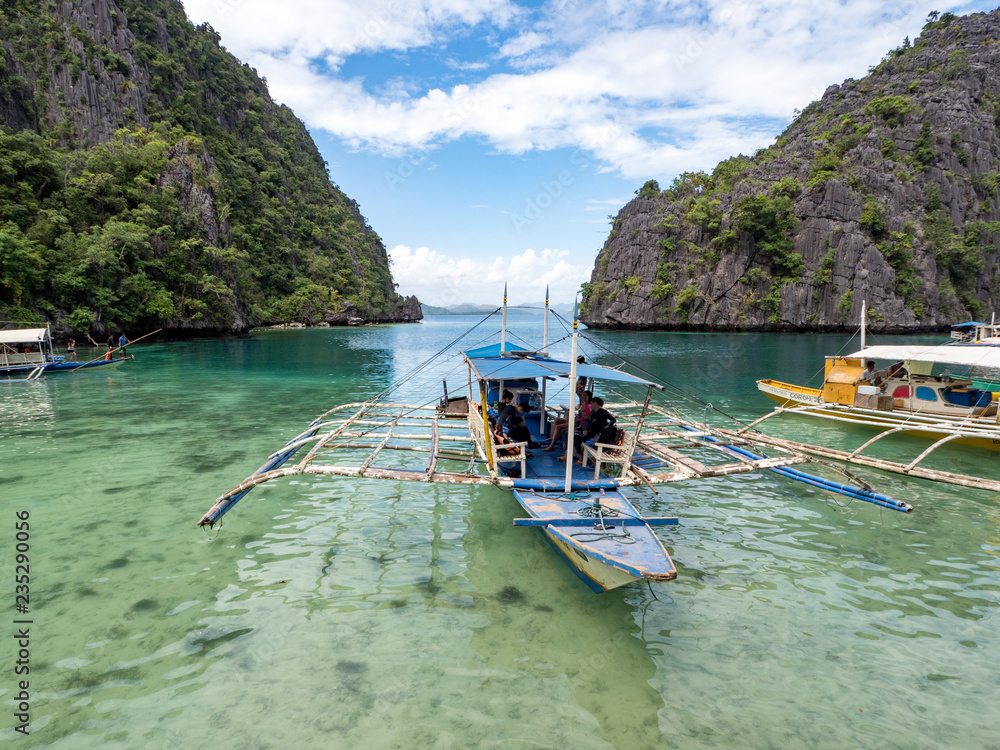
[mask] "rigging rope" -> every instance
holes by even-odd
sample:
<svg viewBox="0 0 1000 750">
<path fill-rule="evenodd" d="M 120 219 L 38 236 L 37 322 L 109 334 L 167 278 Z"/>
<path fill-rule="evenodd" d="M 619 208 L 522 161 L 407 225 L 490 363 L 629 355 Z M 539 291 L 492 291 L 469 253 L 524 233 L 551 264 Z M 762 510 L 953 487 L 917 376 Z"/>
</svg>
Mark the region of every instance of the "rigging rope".
<svg viewBox="0 0 1000 750">
<path fill-rule="evenodd" d="M 415 367 L 409 372 L 403 375 L 370 400 L 376 402 L 380 400 L 398 388 L 403 384 L 411 380 L 431 365 L 440 356 L 457 345 L 459 341 L 469 335 L 481 325 L 499 312 L 501 308 L 498 308 L 492 312 L 478 322 L 472 327 L 445 345 L 426 360 Z"/>
<path fill-rule="evenodd" d="M 583 518 L 596 518 L 597 522 L 594 526 L 594 531 L 581 532 L 570 534 L 571 537 L 585 543 L 599 541 L 603 539 L 613 540 L 620 544 L 634 544 L 637 540 L 629 534 L 627 526 L 621 524 L 621 533 L 613 533 L 615 526 L 606 525 L 605 518 L 613 523 L 615 518 L 619 518 L 629 515 L 620 513 L 617 509 L 604 507 L 599 502 L 585 506 L 575 512 Z"/>
</svg>

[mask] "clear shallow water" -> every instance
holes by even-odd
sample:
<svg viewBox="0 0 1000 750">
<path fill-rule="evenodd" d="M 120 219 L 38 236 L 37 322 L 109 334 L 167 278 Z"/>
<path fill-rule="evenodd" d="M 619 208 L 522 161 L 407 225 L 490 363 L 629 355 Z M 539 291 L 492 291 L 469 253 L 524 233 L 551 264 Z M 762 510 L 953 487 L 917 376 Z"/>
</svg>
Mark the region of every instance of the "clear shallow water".
<svg viewBox="0 0 1000 750">
<path fill-rule="evenodd" d="M 0 500 L 7 595 L 13 605 L 13 512 L 31 511 L 31 737 L 13 734 L 14 679 L 8 668 L 0 685 L 0 740 L 19 747 L 574 747 L 986 748 L 998 746 L 995 701 L 1000 679 L 998 624 L 1000 505 L 996 496 L 860 471 L 880 489 L 917 506 L 910 516 L 838 499 L 767 473 L 670 486 L 639 501 L 650 514 L 677 514 L 682 523 L 660 534 L 679 567 L 678 581 L 665 584 L 592 595 L 535 531 L 510 526 L 520 508 L 501 490 L 342 480 L 281 481 L 257 488 L 213 531 L 194 525 L 216 496 L 235 485 L 318 413 L 336 404 L 372 397 L 459 335 L 475 318 L 446 316 L 414 326 L 264 332 L 249 339 L 136 346 L 137 362 L 113 372 L 50 377 L 38 385 L 0 384 Z M 771 408 L 752 383 L 764 375 L 802 382 L 845 342 L 830 336 L 626 334 L 591 332 L 596 341 L 618 349 L 654 373 L 741 418 L 761 416 Z M 791 421 L 781 428 L 831 444 L 865 438 Z M 955 451 L 940 460 L 970 464 L 996 457 Z M 487 323 L 467 343 L 485 343 L 496 329 Z M 512 335 L 528 336 L 528 321 L 512 319 Z M 4 664 L 13 660 L 12 639 L 5 637 Z M 441 372 L 427 375 L 437 398 Z M 598 347 L 584 345 L 589 359 L 602 360 Z M 416 376 L 402 390 L 421 391 Z"/>
</svg>

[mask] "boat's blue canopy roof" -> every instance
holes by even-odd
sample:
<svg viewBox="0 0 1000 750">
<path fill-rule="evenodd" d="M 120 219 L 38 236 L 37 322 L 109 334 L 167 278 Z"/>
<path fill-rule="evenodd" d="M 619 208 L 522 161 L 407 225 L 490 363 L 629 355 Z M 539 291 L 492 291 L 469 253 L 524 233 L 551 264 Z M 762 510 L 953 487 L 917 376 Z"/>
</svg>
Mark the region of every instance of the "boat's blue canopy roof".
<svg viewBox="0 0 1000 750">
<path fill-rule="evenodd" d="M 465 351 L 464 354 L 470 358 L 478 358 L 499 357 L 501 354 L 501 344 L 497 343 Z M 531 350 L 516 345 L 508 342 L 504 347 L 506 352 L 530 352 Z"/>
<path fill-rule="evenodd" d="M 987 324 L 978 322 L 973 321 L 957 324 L 952 324 L 952 328 L 959 328 L 977 326 L 983 326 Z"/>
<path fill-rule="evenodd" d="M 474 357 L 467 351 L 468 361 L 481 379 L 510 380 L 544 377 L 554 378 L 570 376 L 571 363 L 542 357 Z M 633 375 L 610 368 L 592 364 L 576 364 L 576 377 L 581 377 L 651 386 L 662 388 L 661 386 Z"/>
</svg>

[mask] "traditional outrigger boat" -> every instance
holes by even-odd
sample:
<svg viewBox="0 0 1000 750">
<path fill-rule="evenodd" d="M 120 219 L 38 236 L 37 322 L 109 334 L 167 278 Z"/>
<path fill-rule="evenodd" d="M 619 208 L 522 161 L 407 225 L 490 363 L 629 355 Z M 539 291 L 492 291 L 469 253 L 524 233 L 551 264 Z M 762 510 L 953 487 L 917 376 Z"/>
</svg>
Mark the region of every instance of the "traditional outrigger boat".
<svg viewBox="0 0 1000 750">
<path fill-rule="evenodd" d="M 985 323 L 973 321 L 952 325 L 948 345 L 952 346 L 993 347 L 1000 347 L 1000 326 L 996 323 L 994 315 L 990 323 Z M 965 374 L 976 388 L 993 392 L 1000 392 L 1000 368 L 976 366 L 969 369 Z"/>
<path fill-rule="evenodd" d="M 25 329 L 0 330 L 0 374 L 27 374 L 27 379 L 34 380 L 45 374 L 60 372 L 70 372 L 81 369 L 103 368 L 108 369 L 121 365 L 127 358 L 97 359 L 85 362 L 66 361 L 65 356 L 55 355 L 49 327 Z"/>
<path fill-rule="evenodd" d="M 996 395 L 989 390 L 978 387 L 968 374 L 977 370 L 1000 368 L 1000 347 L 939 345 L 865 346 L 865 330 L 861 328 L 861 349 L 845 356 L 827 356 L 822 387 L 813 388 L 767 379 L 757 381 L 758 389 L 782 407 L 755 422 L 755 426 L 777 414 L 788 413 L 878 428 L 881 432 L 858 451 L 883 438 L 902 433 L 936 441 L 922 457 L 940 445 L 952 442 L 1000 451 L 1000 432 Z M 879 366 L 875 382 L 864 382 L 863 373 L 868 360 Z M 953 377 L 950 369 L 967 374 Z"/>
<path fill-rule="evenodd" d="M 768 470 L 828 491 L 908 513 L 912 506 L 875 492 L 870 486 L 844 471 L 853 486 L 803 472 L 795 466 L 813 460 L 786 440 L 783 446 L 762 435 L 774 455 L 764 456 L 756 434 L 741 435 L 698 422 L 652 400 L 665 387 L 650 377 L 642 377 L 609 367 L 577 363 L 577 330 L 573 321 L 572 356 L 566 362 L 548 355 L 548 310 L 543 345 L 536 351 L 506 343 L 506 299 L 499 343 L 459 352 L 467 392 L 451 397 L 446 379 L 444 398 L 412 404 L 383 401 L 386 392 L 371 401 L 340 405 L 322 414 L 301 434 L 276 451 L 256 472 L 218 499 L 198 524 L 211 527 L 256 485 L 281 477 L 308 474 L 357 478 L 494 486 L 510 490 L 528 517 L 514 520 L 515 525 L 538 528 L 582 580 L 595 591 L 605 591 L 635 581 L 668 581 L 678 572 L 653 527 L 676 525 L 677 518 L 643 517 L 625 491 L 653 491 L 658 484 Z M 568 385 L 586 377 L 616 396 L 606 402 L 623 434 L 621 442 L 582 445 L 585 466 L 559 462 L 556 453 L 533 449 L 529 442 L 509 443 L 491 427 L 488 405 L 508 389 L 516 403 L 525 406 L 525 421 L 535 440 L 546 435 L 550 417 L 562 414 L 567 419 L 564 445 L 574 445 L 576 394 Z M 567 395 L 565 408 L 552 408 L 549 384 L 560 386 Z M 284 465 L 300 449 L 307 452 L 295 465 Z M 444 351 L 413 371 L 423 373 Z M 386 455 L 393 455 L 392 466 L 382 465 Z M 412 385 L 412 373 L 398 383 Z"/>
<path fill-rule="evenodd" d="M 948 345 L 995 346 L 1000 346 L 1000 325 L 996 324 L 995 319 L 989 323 L 971 321 L 952 325 Z"/>
</svg>

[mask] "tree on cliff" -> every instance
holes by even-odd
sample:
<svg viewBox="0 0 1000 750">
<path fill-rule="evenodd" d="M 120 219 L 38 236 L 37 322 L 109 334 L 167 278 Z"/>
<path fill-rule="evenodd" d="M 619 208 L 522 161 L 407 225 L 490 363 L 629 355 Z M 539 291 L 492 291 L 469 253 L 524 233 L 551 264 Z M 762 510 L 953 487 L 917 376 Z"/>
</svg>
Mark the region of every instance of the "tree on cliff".
<svg viewBox="0 0 1000 750">
<path fill-rule="evenodd" d="M 23 272 L 0 270 L 0 306 L 8 317 L 59 319 L 80 331 L 153 326 L 201 331 L 239 331 L 257 323 L 320 320 L 328 310 L 348 309 L 369 320 L 398 318 L 404 302 L 395 292 L 385 247 L 353 203 L 330 180 L 325 164 L 301 122 L 270 99 L 265 83 L 221 47 L 219 35 L 209 26 L 193 27 L 178 0 L 96 0 L 85 5 L 49 0 L 12 0 L 0 9 L 0 269 L 27 263 Z"/>
</svg>

